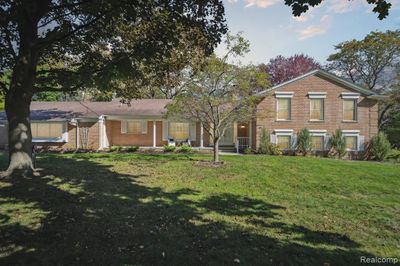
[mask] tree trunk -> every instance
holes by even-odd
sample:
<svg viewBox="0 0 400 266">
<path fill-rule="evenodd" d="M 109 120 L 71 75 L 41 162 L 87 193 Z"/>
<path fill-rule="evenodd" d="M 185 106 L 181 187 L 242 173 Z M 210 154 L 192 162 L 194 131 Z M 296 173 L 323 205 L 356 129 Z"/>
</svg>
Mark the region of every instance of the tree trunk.
<svg viewBox="0 0 400 266">
<path fill-rule="evenodd" d="M 216 163 L 220 162 L 219 161 L 219 139 L 215 140 L 217 139 L 214 139 L 213 150 L 213 161 Z"/>
</svg>

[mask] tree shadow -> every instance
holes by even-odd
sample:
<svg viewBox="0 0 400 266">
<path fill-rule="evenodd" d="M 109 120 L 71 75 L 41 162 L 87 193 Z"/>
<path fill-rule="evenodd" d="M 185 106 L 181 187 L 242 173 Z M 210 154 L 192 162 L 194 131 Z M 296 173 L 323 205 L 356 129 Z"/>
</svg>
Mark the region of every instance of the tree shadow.
<svg viewBox="0 0 400 266">
<path fill-rule="evenodd" d="M 82 156 L 79 160 L 53 156 L 49 159 L 40 160 L 48 172 L 41 178 L 8 180 L 0 189 L 2 208 L 0 218 L 0 264 L 87 264 L 194 265 L 205 264 L 209 265 L 234 264 L 237 258 L 242 264 L 255 265 L 287 265 L 358 264 L 360 255 L 373 256 L 359 251 L 360 245 L 347 237 L 328 232 L 314 231 L 301 226 L 292 225 L 280 222 L 278 213 L 283 207 L 248 197 L 240 197 L 229 193 L 209 196 L 198 200 L 189 200 L 187 196 L 200 195 L 198 191 L 187 189 L 168 192 L 158 187 L 149 187 L 140 182 L 140 178 L 146 178 L 147 173 L 133 174 L 121 173 L 114 170 L 112 165 L 99 164 Z M 280 232 L 283 236 L 291 234 L 298 235 L 296 239 L 283 240 L 274 236 L 242 226 L 234 221 L 238 217 L 246 220 L 249 226 Z M 11 221 L 18 211 L 28 212 L 33 218 L 28 221 Z M 26 206 L 18 210 L 6 210 L 13 204 Z M 214 219 L 208 218 L 213 214 L 227 219 Z M 137 159 L 138 163 L 147 163 Z"/>
</svg>

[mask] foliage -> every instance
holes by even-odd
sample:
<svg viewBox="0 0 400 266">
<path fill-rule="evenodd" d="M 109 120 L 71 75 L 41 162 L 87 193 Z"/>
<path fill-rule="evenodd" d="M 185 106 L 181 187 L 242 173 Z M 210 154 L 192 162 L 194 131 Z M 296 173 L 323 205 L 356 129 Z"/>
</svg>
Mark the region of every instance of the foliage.
<svg viewBox="0 0 400 266">
<path fill-rule="evenodd" d="M 35 101 L 62 101 L 65 97 L 65 93 L 61 92 L 42 92 L 35 94 L 32 100 Z"/>
<path fill-rule="evenodd" d="M 268 87 L 267 77 L 265 73 L 261 73 L 256 66 L 246 66 L 229 64 L 229 60 L 240 57 L 249 52 L 249 42 L 239 34 L 233 36 L 228 34 L 225 41 L 227 52 L 223 57 L 218 57 L 214 55 L 206 59 L 200 71 L 193 72 L 190 76 L 190 81 L 186 83 L 186 93 L 178 97 L 173 104 L 168 106 L 168 116 L 184 120 L 201 122 L 204 128 L 211 135 L 214 151 L 214 161 L 218 163 L 218 149 L 219 141 L 229 126 L 230 128 L 234 122 L 241 121 L 247 121 L 254 116 L 254 108 L 259 97 L 256 96 L 256 92 L 263 88 Z"/>
<path fill-rule="evenodd" d="M 253 151 L 250 147 L 246 147 L 243 151 L 243 153 L 248 155 L 253 153 Z"/>
<path fill-rule="evenodd" d="M 121 152 L 123 148 L 122 146 L 111 146 L 109 149 L 110 152 Z"/>
<path fill-rule="evenodd" d="M 381 117 L 380 115 L 381 124 L 380 124 L 382 131 L 386 133 L 389 140 L 394 147 L 400 148 L 400 73 L 397 78 L 397 84 L 393 86 L 388 96 L 389 98 L 385 100 L 381 109 Z"/>
<path fill-rule="evenodd" d="M 258 151 L 258 153 L 263 154 L 270 154 L 270 144 L 271 146 L 270 138 L 270 134 L 268 130 L 264 127 L 263 126 L 261 133 L 260 139 L 260 143 Z"/>
<path fill-rule="evenodd" d="M 268 74 L 272 85 L 276 85 L 297 77 L 315 69 L 321 68 L 320 64 L 313 58 L 303 54 L 297 54 L 290 57 L 285 57 L 281 55 L 271 59 L 266 65 L 260 65 L 260 69 Z"/>
<path fill-rule="evenodd" d="M 0 110 L 3 110 L 4 108 L 4 96 L 0 91 Z"/>
<path fill-rule="evenodd" d="M 329 143 L 330 149 L 328 155 L 332 157 L 336 157 L 341 158 L 345 156 L 347 152 L 346 151 L 345 140 L 341 129 L 337 129 L 333 135 L 329 138 Z"/>
<path fill-rule="evenodd" d="M 389 160 L 394 160 L 396 162 L 400 162 L 400 150 L 398 149 L 391 149 L 391 150 L 388 155 L 387 158 Z"/>
<path fill-rule="evenodd" d="M 137 146 L 128 146 L 130 147 L 126 147 L 125 150 L 125 151 L 130 152 L 134 152 L 138 151 L 139 147 Z"/>
<path fill-rule="evenodd" d="M 387 158 L 391 151 L 391 147 L 390 143 L 387 138 L 386 134 L 382 132 L 379 132 L 378 134 L 372 137 L 366 146 L 365 158 L 367 159 L 381 161 L 385 160 Z"/>
<path fill-rule="evenodd" d="M 178 152 L 183 153 L 191 153 L 193 149 L 192 148 L 192 147 L 186 144 L 184 144 L 180 146 L 178 150 Z"/>
<path fill-rule="evenodd" d="M 164 152 L 174 152 L 176 150 L 176 146 L 168 145 L 164 145 L 163 148 Z"/>
<path fill-rule="evenodd" d="M 304 13 L 308 11 L 311 7 L 315 7 L 322 3 L 325 0 L 285 0 L 285 4 L 291 7 L 292 8 L 292 12 L 294 16 L 299 16 Z M 381 20 L 385 18 L 389 15 L 389 11 L 392 7 L 392 4 L 387 0 L 366 0 L 367 4 L 373 5 L 373 9 L 372 10 L 373 12 L 378 14 L 378 18 Z"/>
<path fill-rule="evenodd" d="M 298 134 L 297 138 L 297 142 L 296 147 L 297 151 L 305 156 L 312 150 L 312 146 L 311 137 L 310 131 L 306 128 L 303 128 Z"/>
</svg>

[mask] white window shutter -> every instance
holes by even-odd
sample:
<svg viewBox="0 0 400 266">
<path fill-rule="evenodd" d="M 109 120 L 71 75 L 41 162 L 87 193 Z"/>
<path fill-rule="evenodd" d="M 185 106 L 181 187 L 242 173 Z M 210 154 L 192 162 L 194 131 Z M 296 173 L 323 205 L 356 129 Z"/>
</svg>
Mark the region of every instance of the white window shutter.
<svg viewBox="0 0 400 266">
<path fill-rule="evenodd" d="M 168 136 L 168 121 L 162 121 L 163 131 L 163 139 L 164 141 L 167 140 Z"/>
<path fill-rule="evenodd" d="M 365 141 L 365 136 L 360 135 L 358 138 L 358 147 L 359 151 L 364 151 Z"/>
<path fill-rule="evenodd" d="M 271 134 L 270 137 L 270 142 L 273 144 L 277 144 L 277 139 L 275 134 Z"/>
<path fill-rule="evenodd" d="M 196 141 L 196 123 L 190 123 L 190 140 L 192 141 Z"/>
<path fill-rule="evenodd" d="M 121 132 L 122 134 L 126 134 L 127 132 L 127 121 L 122 120 L 121 123 Z"/>
<path fill-rule="evenodd" d="M 296 149 L 297 139 L 297 134 L 295 133 L 294 132 L 291 136 L 291 149 L 294 150 Z"/>
<path fill-rule="evenodd" d="M 324 150 L 329 150 L 330 149 L 329 145 L 329 141 L 330 137 L 329 135 L 325 135 L 324 140 Z"/>
<path fill-rule="evenodd" d="M 141 129 L 142 133 L 143 134 L 147 134 L 147 124 L 148 124 L 147 120 L 142 120 L 141 123 L 142 131 Z"/>
</svg>

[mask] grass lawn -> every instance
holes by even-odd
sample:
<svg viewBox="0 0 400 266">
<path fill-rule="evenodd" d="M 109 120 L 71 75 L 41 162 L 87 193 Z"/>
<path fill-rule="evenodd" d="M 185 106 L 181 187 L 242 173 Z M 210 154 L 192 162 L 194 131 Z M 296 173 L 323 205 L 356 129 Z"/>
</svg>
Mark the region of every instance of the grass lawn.
<svg viewBox="0 0 400 266">
<path fill-rule="evenodd" d="M 360 263 L 360 256 L 375 257 L 400 257 L 400 165 L 295 157 L 239 156 L 222 156 L 227 164 L 219 168 L 208 168 L 194 165 L 197 160 L 210 159 L 206 156 L 117 154 L 43 154 L 38 157 L 38 167 L 44 168 L 43 177 L 0 181 L 0 264 L 85 264 L 194 265 L 205 264 L 280 265 L 354 265 Z M 0 154 L 0 168 L 5 169 L 6 157 Z"/>
</svg>

